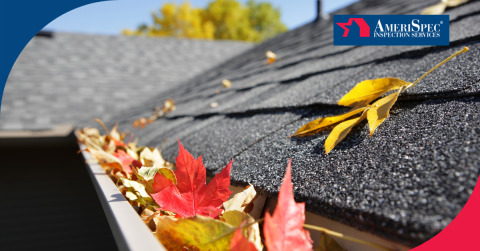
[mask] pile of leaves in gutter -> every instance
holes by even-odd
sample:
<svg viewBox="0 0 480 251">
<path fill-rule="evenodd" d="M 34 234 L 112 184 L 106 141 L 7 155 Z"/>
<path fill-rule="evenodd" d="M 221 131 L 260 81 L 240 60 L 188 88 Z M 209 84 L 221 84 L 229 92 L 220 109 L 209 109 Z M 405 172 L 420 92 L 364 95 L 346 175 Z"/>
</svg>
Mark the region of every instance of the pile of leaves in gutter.
<svg viewBox="0 0 480 251">
<path fill-rule="evenodd" d="M 98 120 L 104 127 L 107 135 L 101 135 L 97 128 L 85 128 L 76 132 L 80 142 L 86 145 L 87 151 L 91 153 L 139 215 L 144 222 L 167 250 L 240 250 L 244 251 L 259 250 L 313 250 L 312 241 L 306 228 L 323 232 L 317 250 L 344 251 L 330 236 L 346 239 L 369 245 L 385 250 L 390 250 L 384 247 L 322 228 L 305 224 L 305 204 L 294 201 L 291 179 L 291 160 L 289 161 L 280 191 L 276 208 L 272 215 L 267 211 L 264 219 L 256 220 L 249 214 L 253 208 L 253 201 L 257 198 L 254 186 L 248 186 L 244 191 L 232 196 L 230 189 L 230 173 L 232 166 L 232 161 L 206 185 L 206 172 L 201 156 L 196 159 L 187 151 L 179 141 L 179 153 L 176 159 L 176 165 L 163 159 L 160 150 L 143 146 L 137 146 L 135 142 L 124 142 L 127 134 L 118 132 L 117 125 L 110 131 Z M 263 222 L 263 229 L 258 225 Z"/>
</svg>

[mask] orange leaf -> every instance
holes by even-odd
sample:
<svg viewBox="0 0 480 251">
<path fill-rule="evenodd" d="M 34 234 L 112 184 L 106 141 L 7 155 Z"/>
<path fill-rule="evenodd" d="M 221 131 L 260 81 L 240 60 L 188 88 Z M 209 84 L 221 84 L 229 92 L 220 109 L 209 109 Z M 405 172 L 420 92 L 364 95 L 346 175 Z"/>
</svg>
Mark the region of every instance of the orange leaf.
<svg viewBox="0 0 480 251">
<path fill-rule="evenodd" d="M 291 158 L 288 163 L 287 170 L 279 193 L 277 206 L 272 217 L 269 212 L 266 212 L 264 228 L 265 244 L 268 250 L 282 251 L 299 250 L 312 250 L 312 242 L 309 232 L 302 227 L 305 221 L 305 203 L 295 203 L 293 195 L 293 187 L 291 181 Z"/>
</svg>

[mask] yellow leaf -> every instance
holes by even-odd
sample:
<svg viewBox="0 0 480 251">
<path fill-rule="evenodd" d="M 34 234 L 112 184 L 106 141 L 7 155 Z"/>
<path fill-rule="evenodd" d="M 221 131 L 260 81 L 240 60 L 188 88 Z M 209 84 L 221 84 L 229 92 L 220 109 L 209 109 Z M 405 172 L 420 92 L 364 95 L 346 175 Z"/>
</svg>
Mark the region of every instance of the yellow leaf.
<svg viewBox="0 0 480 251">
<path fill-rule="evenodd" d="M 122 141 L 121 136 L 117 129 L 118 128 L 118 124 L 117 122 L 110 132 L 109 136 L 118 141 Z"/>
<path fill-rule="evenodd" d="M 129 144 L 126 148 L 125 146 L 127 154 L 129 155 L 136 160 L 140 159 L 139 158 L 138 154 L 134 151 L 131 148 L 130 150 L 130 146 Z"/>
<path fill-rule="evenodd" d="M 445 9 L 447 6 L 447 4 L 443 2 L 441 2 L 439 3 L 434 5 L 426 8 L 420 13 L 423 15 L 439 15 L 443 13 L 444 13 Z"/>
<path fill-rule="evenodd" d="M 455 7 L 465 3 L 469 2 L 469 0 L 442 0 L 442 2 L 446 4 L 449 7 Z"/>
<path fill-rule="evenodd" d="M 138 170 L 135 168 L 132 169 L 135 174 L 140 182 L 145 186 L 146 191 L 150 194 L 154 193 L 153 185 L 154 181 L 154 176 L 158 173 L 162 175 L 166 178 L 170 180 L 176 185 L 177 183 L 176 177 L 173 171 L 167 168 L 159 167 L 142 167 Z"/>
<path fill-rule="evenodd" d="M 129 191 L 128 190 L 125 194 L 125 195 L 129 200 L 134 201 L 138 199 L 138 197 L 133 193 Z"/>
<path fill-rule="evenodd" d="M 215 251 L 230 250 L 229 244 L 231 237 L 227 236 L 223 238 L 218 238 L 229 232 L 233 233 L 235 227 L 225 222 L 207 217 L 203 217 L 199 215 L 189 218 L 175 220 L 168 217 L 159 217 L 155 218 L 157 227 L 156 236 L 168 251 L 176 250 L 183 251 L 187 249 L 196 248 L 201 251 L 206 250 Z"/>
<path fill-rule="evenodd" d="M 138 182 L 130 180 L 124 178 L 120 178 L 120 179 L 123 184 L 127 189 L 130 188 L 140 196 L 143 197 L 150 197 L 148 193 L 145 190 L 145 186 L 142 184 Z"/>
<path fill-rule="evenodd" d="M 324 118 L 320 118 L 311 122 L 310 122 L 303 126 L 299 129 L 292 135 L 290 136 L 301 136 L 317 130 L 322 128 L 342 121 L 348 118 L 365 110 L 366 108 L 367 107 L 363 107 L 359 108 L 354 108 L 348 112 L 343 114 Z"/>
<path fill-rule="evenodd" d="M 241 227 L 242 223 L 249 224 L 255 222 L 254 218 L 248 214 L 244 212 L 236 210 L 229 211 L 225 211 L 221 217 L 228 223 L 236 227 Z M 263 250 L 263 246 L 260 235 L 259 225 L 260 224 L 256 223 L 246 228 L 243 232 L 249 242 L 252 242 L 258 250 Z"/>
<path fill-rule="evenodd" d="M 402 86 L 407 86 L 412 84 L 397 78 L 380 78 L 382 79 L 366 80 L 359 83 L 351 90 L 345 95 L 341 99 L 338 103 L 338 105 L 348 106 L 352 107 L 361 106 L 366 106 L 372 101 L 389 91 L 393 90 L 398 89 Z"/>
<path fill-rule="evenodd" d="M 120 160 L 114 156 L 104 151 L 97 150 L 92 148 L 88 148 L 88 150 L 94 157 L 102 167 L 112 167 L 120 169 L 118 170 L 123 170 L 123 168 L 122 164 Z"/>
<path fill-rule="evenodd" d="M 351 130 L 352 128 L 366 118 L 367 113 L 368 109 L 364 111 L 360 117 L 343 122 L 336 126 L 332 131 L 328 137 L 325 142 L 325 153 L 327 154 L 339 143 L 340 143 Z"/>
<path fill-rule="evenodd" d="M 270 64 L 276 61 L 277 58 L 275 53 L 271 52 L 272 51 L 267 51 L 265 55 L 266 56 L 268 61 L 266 62 L 269 64 Z"/>
<path fill-rule="evenodd" d="M 322 233 L 320 239 L 319 246 L 314 250 L 317 251 L 347 251 L 341 247 L 340 246 L 336 241 L 329 236 L 324 233 Z"/>
<path fill-rule="evenodd" d="M 367 114 L 368 121 L 369 123 L 370 137 L 372 136 L 376 128 L 388 117 L 390 109 L 396 101 L 401 91 L 403 91 L 404 87 L 403 86 L 400 90 L 381 99 L 375 102 L 368 111 Z"/>
<path fill-rule="evenodd" d="M 227 80 L 228 79 L 223 79 L 222 82 L 222 86 L 225 88 L 230 88 L 232 84 L 231 81 Z"/>
<path fill-rule="evenodd" d="M 240 193 L 237 194 L 232 198 L 223 203 L 223 205 L 226 211 L 233 210 L 244 211 L 245 207 L 253 200 L 256 195 L 256 191 L 252 185 L 250 185 L 250 186 Z"/>
<path fill-rule="evenodd" d="M 147 147 L 146 146 L 140 154 L 139 158 L 143 165 L 149 167 L 165 167 L 170 169 L 174 169 L 172 165 L 168 165 L 166 161 L 162 158 L 160 151 L 156 148 L 152 151 Z"/>
<path fill-rule="evenodd" d="M 119 178 L 122 183 L 128 190 L 126 194 L 126 196 L 129 200 L 138 202 L 140 204 L 144 206 L 153 205 L 158 206 L 150 196 L 147 192 L 146 189 L 144 185 L 136 181 L 129 180 L 124 178 Z"/>
<path fill-rule="evenodd" d="M 116 149 L 116 146 L 114 141 L 112 140 L 111 140 L 108 145 L 106 149 L 105 148 L 105 152 L 109 153 L 110 154 L 114 153 Z"/>
</svg>

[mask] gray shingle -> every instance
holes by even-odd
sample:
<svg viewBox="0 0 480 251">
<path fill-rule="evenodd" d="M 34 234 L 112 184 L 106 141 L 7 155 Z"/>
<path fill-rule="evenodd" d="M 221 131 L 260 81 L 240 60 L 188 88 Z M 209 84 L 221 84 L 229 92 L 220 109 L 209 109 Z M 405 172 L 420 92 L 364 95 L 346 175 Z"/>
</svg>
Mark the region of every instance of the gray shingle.
<svg viewBox="0 0 480 251">
<path fill-rule="evenodd" d="M 240 42 L 220 41 L 185 40 L 165 38 L 160 39 L 55 33 L 53 38 L 34 37 L 19 56 L 9 76 L 5 89 L 1 109 L 0 130 L 28 130 L 49 129 L 58 124 L 72 123 L 80 126 L 90 123 L 95 116 L 106 120 L 111 117 L 107 114 L 115 113 L 146 101 L 179 82 L 184 81 L 252 47 L 254 45 Z M 36 117 L 33 123 L 25 118 L 32 116 Z"/>
</svg>

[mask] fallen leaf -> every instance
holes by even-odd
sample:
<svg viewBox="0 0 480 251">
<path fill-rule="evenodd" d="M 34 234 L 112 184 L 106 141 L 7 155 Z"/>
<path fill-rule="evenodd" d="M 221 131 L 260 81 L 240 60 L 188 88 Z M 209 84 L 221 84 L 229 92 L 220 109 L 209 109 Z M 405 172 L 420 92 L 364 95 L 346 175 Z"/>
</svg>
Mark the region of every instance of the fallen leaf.
<svg viewBox="0 0 480 251">
<path fill-rule="evenodd" d="M 461 5 L 470 1 L 471 0 L 442 0 L 442 2 L 446 3 L 448 7 L 455 7 Z"/>
<path fill-rule="evenodd" d="M 177 185 L 177 180 L 175 175 L 173 171 L 169 169 L 165 168 L 160 168 L 155 176 L 153 181 L 152 188 L 154 193 L 157 193 L 161 191 L 165 188 L 169 186 L 170 186 L 170 182 L 167 181 L 171 181 L 174 185 Z"/>
<path fill-rule="evenodd" d="M 132 124 L 132 126 L 136 129 L 140 128 L 141 129 L 142 129 L 149 124 L 153 123 L 153 119 L 147 118 L 141 118 L 137 120 L 135 120 Z"/>
<path fill-rule="evenodd" d="M 228 198 L 232 192 L 228 188 L 230 185 L 230 173 L 232 161 L 218 174 L 212 180 L 207 187 L 206 182 L 206 170 L 203 165 L 201 156 L 196 159 L 184 149 L 183 145 L 179 142 L 179 154 L 176 160 L 177 170 L 174 172 L 177 180 L 177 186 L 173 182 L 162 175 L 158 175 L 158 181 L 162 186 L 162 190 L 152 195 L 153 199 L 165 210 L 171 211 L 176 213 L 183 217 L 190 217 L 196 215 L 208 216 L 214 218 L 218 217 L 219 212 L 222 205 Z M 153 186 L 157 183 L 156 179 Z"/>
<path fill-rule="evenodd" d="M 447 4 L 446 4 L 442 1 L 432 6 L 428 7 L 423 10 L 422 9 L 421 15 L 438 15 L 443 14 L 447 6 Z"/>
<path fill-rule="evenodd" d="M 255 196 L 256 196 L 256 192 L 253 186 L 250 185 L 250 186 L 240 193 L 237 194 L 232 198 L 223 203 L 223 205 L 226 211 L 233 210 L 244 211 L 245 207 L 250 203 L 251 203 Z"/>
<path fill-rule="evenodd" d="M 123 170 L 123 166 L 121 161 L 117 158 L 111 154 L 107 153 L 108 152 L 93 149 L 89 148 L 88 150 L 94 157 L 103 168 L 116 168 L 120 170 Z"/>
<path fill-rule="evenodd" d="M 353 107 L 350 111 L 344 114 L 318 119 L 308 123 L 297 130 L 292 136 L 300 136 L 307 135 L 327 126 L 340 122 L 360 112 L 363 112 L 360 117 L 345 121 L 335 126 L 331 133 L 327 138 L 325 142 L 325 153 L 328 154 L 338 143 L 342 141 L 352 128 L 368 116 L 370 135 L 371 138 L 375 130 L 389 115 L 389 111 L 397 99 L 399 94 L 406 89 L 414 87 L 420 80 L 442 65 L 456 56 L 469 50 L 467 46 L 463 48 L 438 64 L 430 70 L 417 79 L 413 84 L 397 78 L 387 78 L 368 80 L 363 81 L 358 84 L 340 99 L 338 103 L 340 105 Z M 399 91 L 381 99 L 370 105 L 371 102 L 392 90 L 397 90 Z"/>
<path fill-rule="evenodd" d="M 106 150 L 104 151 L 110 154 L 113 154 L 114 153 L 116 149 L 116 145 L 115 145 L 114 141 L 111 140 L 108 144 L 109 145 L 106 145 L 104 150 Z"/>
<path fill-rule="evenodd" d="M 407 86 L 411 83 L 409 83 L 397 78 L 382 78 L 380 79 L 366 80 L 359 83 L 351 90 L 341 98 L 337 105 L 340 105 L 354 107 L 361 106 L 365 106 L 382 95 L 392 90 L 398 89 L 402 86 Z"/>
<path fill-rule="evenodd" d="M 290 136 L 298 136 L 305 135 L 312 132 L 316 131 L 320 129 L 337 123 L 343 121 L 348 118 L 354 115 L 364 111 L 367 107 L 363 107 L 357 108 L 356 107 L 346 113 L 339 115 L 329 117 L 321 118 L 318 119 L 308 123 L 299 129 L 292 135 Z"/>
<path fill-rule="evenodd" d="M 362 121 L 367 117 L 367 112 L 364 111 L 360 117 L 346 121 L 341 123 L 335 127 L 327 138 L 325 142 L 325 153 L 328 154 L 336 145 L 342 141 L 355 125 L 356 125 Z"/>
<path fill-rule="evenodd" d="M 142 165 L 141 163 L 133 158 L 128 154 L 125 151 L 118 149 L 115 153 L 111 154 L 120 160 L 122 164 L 123 170 L 130 174 L 132 174 L 132 168 L 131 166 L 137 167 L 141 167 Z"/>
<path fill-rule="evenodd" d="M 163 114 L 176 110 L 176 106 L 174 100 L 170 98 L 168 98 L 164 103 L 162 108 L 160 109 L 165 113 Z"/>
<path fill-rule="evenodd" d="M 248 241 L 242 233 L 242 229 L 238 228 L 234 233 L 233 237 L 230 241 L 230 250 L 233 251 L 255 251 L 260 250 L 262 249 L 257 249 L 254 244 Z"/>
<path fill-rule="evenodd" d="M 389 95 L 375 102 L 370 108 L 367 113 L 368 122 L 369 122 L 370 137 L 372 136 L 376 128 L 388 117 L 390 109 L 396 101 L 401 91 L 403 91 L 404 87 L 402 87 L 399 91 Z"/>
<path fill-rule="evenodd" d="M 277 58 L 276 54 L 270 51 L 267 51 L 265 55 L 267 58 L 267 64 L 270 64 L 275 62 Z"/>
<path fill-rule="evenodd" d="M 146 146 L 140 154 L 139 158 L 143 165 L 149 167 L 170 167 L 166 165 L 166 161 L 162 158 L 160 151 L 156 148 L 152 151 L 147 147 Z"/>
<path fill-rule="evenodd" d="M 109 136 L 116 141 L 120 142 L 122 140 L 120 134 L 117 129 L 118 129 L 118 124 L 117 122 L 110 132 Z"/>
<path fill-rule="evenodd" d="M 222 219 L 226 222 L 235 227 L 239 227 L 243 224 L 250 224 L 255 222 L 254 218 L 248 214 L 244 212 L 236 210 L 226 211 L 222 214 Z M 247 227 L 243 232 L 247 238 L 247 240 L 253 244 L 258 250 L 263 250 L 263 245 L 261 241 L 260 231 L 258 222 Z"/>
<path fill-rule="evenodd" d="M 326 234 L 324 233 L 322 233 L 320 239 L 319 245 L 316 247 L 315 251 L 347 251 L 341 247 L 340 246 L 336 241 Z"/>
<path fill-rule="evenodd" d="M 134 168 L 133 171 L 137 177 L 140 182 L 146 187 L 146 191 L 150 194 L 158 192 L 162 190 L 170 184 L 168 183 L 163 183 L 162 184 L 163 180 L 159 180 L 159 176 L 162 176 L 176 185 L 177 183 L 175 175 L 173 171 L 167 168 L 159 167 L 142 167 L 139 169 Z"/>
<path fill-rule="evenodd" d="M 469 2 L 469 0 L 441 0 L 441 2 L 432 6 L 426 8 L 420 13 L 423 15 L 439 15 L 445 12 L 446 7 L 455 7 L 463 4 Z"/>
<path fill-rule="evenodd" d="M 157 227 L 156 236 L 167 250 L 172 251 L 178 250 L 185 251 L 184 246 L 188 250 L 192 248 L 196 248 L 199 250 L 221 251 L 230 249 L 230 238 L 226 237 L 222 238 L 218 238 L 229 232 L 233 231 L 235 227 L 223 221 L 197 215 L 191 218 L 181 219 L 176 220 L 169 217 L 159 217 L 155 218 Z"/>
<path fill-rule="evenodd" d="M 287 168 L 279 193 L 277 205 L 272 217 L 268 211 L 265 215 L 264 229 L 265 244 L 268 250 L 282 251 L 299 250 L 312 250 L 312 241 L 309 232 L 302 227 L 305 221 L 305 203 L 296 203 L 293 196 L 293 187 L 291 181 L 291 160 L 290 158 Z"/>
<path fill-rule="evenodd" d="M 222 86 L 225 88 L 230 88 L 232 84 L 231 81 L 227 80 L 228 79 L 223 79 L 222 82 Z"/>
<path fill-rule="evenodd" d="M 128 189 L 126 196 L 129 200 L 138 202 L 140 204 L 145 207 L 149 205 L 152 205 L 154 202 L 150 195 L 146 192 L 145 187 L 144 185 L 138 182 L 126 179 L 127 178 L 120 178 L 120 180 L 124 186 Z"/>
</svg>

